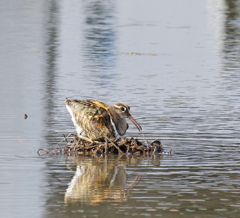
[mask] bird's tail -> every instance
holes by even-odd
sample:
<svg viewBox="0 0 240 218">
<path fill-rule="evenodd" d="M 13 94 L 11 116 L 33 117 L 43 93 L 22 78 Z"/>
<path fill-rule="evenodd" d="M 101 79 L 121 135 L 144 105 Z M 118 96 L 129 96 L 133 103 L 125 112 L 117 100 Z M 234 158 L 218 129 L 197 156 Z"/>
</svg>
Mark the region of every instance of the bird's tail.
<svg viewBox="0 0 240 218">
<path fill-rule="evenodd" d="M 68 105 L 69 105 L 70 101 L 67 97 L 65 100 L 65 104 Z"/>
</svg>

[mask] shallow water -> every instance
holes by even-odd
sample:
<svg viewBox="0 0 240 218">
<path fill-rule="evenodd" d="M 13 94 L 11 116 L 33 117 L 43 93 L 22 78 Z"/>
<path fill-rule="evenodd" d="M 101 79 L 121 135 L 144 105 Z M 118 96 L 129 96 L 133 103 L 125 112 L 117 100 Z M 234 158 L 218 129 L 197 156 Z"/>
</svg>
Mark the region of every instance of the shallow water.
<svg viewBox="0 0 240 218">
<path fill-rule="evenodd" d="M 0 135 L 1 152 L 0 157 L 0 217 L 7 217 L 117 217 L 128 216 L 149 217 L 237 217 L 240 205 L 239 194 L 240 171 L 239 144 L 240 92 L 239 67 L 240 1 L 211 0 L 199 1 L 184 0 L 156 1 L 76 1 L 11 1 L 1 3 L 0 24 L 0 64 L 1 68 L 0 91 L 1 112 Z M 64 135 L 75 130 L 64 104 L 65 97 L 83 99 L 92 98 L 108 103 L 123 102 L 131 106 L 131 114 L 141 125 L 144 130 L 140 134 L 131 123 L 126 136 L 133 136 L 145 140 L 161 139 L 166 150 L 173 149 L 173 156 L 136 156 L 78 157 L 52 156 L 38 157 L 37 152 L 38 148 L 53 149 Z M 23 119 L 25 114 L 29 115 L 27 119 Z"/>
</svg>

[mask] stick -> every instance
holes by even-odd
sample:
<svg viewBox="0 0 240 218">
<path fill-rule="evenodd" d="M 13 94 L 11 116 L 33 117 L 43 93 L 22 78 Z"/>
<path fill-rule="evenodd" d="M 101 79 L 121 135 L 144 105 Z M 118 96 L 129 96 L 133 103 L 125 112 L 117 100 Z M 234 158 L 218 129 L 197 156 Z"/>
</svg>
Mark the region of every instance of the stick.
<svg viewBox="0 0 240 218">
<path fill-rule="evenodd" d="M 43 149 L 38 149 L 38 151 L 37 152 L 39 156 L 43 156 L 51 153 L 50 152 L 50 151 Z M 45 154 L 41 154 L 38 152 L 43 151 L 45 152 Z"/>
<path fill-rule="evenodd" d="M 107 140 L 118 150 L 119 154 L 123 154 L 123 153 L 118 146 L 117 146 L 112 142 L 108 139 Z"/>
<path fill-rule="evenodd" d="M 67 139 L 69 136 L 73 134 L 73 132 L 69 133 L 65 138 L 65 136 L 63 133 L 64 138 L 58 143 L 58 145 L 60 148 L 61 150 L 60 143 L 63 142 L 65 140 L 67 142 L 68 142 Z"/>
</svg>

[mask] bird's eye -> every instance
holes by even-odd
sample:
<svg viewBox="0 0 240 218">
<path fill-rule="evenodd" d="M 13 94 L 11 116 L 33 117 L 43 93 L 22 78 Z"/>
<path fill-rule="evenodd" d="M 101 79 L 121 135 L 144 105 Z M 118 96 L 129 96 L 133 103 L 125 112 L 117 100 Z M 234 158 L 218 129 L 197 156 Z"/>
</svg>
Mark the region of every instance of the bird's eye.
<svg viewBox="0 0 240 218">
<path fill-rule="evenodd" d="M 123 112 L 127 111 L 126 110 L 126 108 L 124 107 L 120 107 L 120 110 Z"/>
</svg>

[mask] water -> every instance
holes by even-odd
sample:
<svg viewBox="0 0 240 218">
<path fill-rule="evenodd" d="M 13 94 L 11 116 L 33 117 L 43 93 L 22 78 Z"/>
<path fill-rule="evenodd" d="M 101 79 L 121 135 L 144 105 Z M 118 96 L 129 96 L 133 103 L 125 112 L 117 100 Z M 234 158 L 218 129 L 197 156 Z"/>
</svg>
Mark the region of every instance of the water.
<svg viewBox="0 0 240 218">
<path fill-rule="evenodd" d="M 0 217 L 7 217 L 131 217 L 238 217 L 240 204 L 239 197 L 239 142 L 240 93 L 239 38 L 240 1 L 217 0 L 194 1 L 188 0 L 152 1 L 64 1 L 17 1 L 0 2 L 0 64 L 1 68 L 0 91 L 1 112 L 0 137 L 1 150 L 0 159 Z M 132 115 L 141 125 L 143 129 L 142 134 L 131 124 L 126 136 L 133 136 L 146 140 L 161 139 L 166 150 L 173 149 L 173 156 L 160 156 L 144 157 L 136 156 L 78 157 L 52 156 L 38 157 L 37 152 L 38 148 L 53 149 L 64 135 L 75 130 L 64 104 L 65 97 L 83 99 L 93 98 L 108 103 L 122 102 L 130 105 Z M 27 119 L 23 119 L 25 114 L 29 115 Z"/>
</svg>

